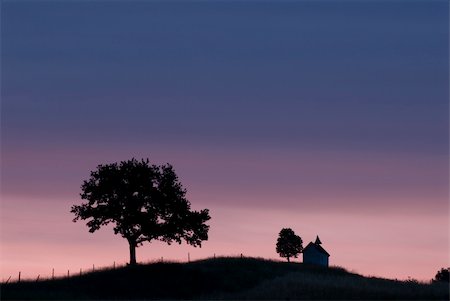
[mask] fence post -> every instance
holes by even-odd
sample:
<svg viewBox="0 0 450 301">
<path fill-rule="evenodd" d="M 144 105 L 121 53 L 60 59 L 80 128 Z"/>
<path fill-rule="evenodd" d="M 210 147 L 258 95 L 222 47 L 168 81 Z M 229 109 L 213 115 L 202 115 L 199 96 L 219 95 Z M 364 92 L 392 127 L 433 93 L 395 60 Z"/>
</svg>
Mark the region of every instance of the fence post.
<svg viewBox="0 0 450 301">
<path fill-rule="evenodd" d="M 188 251 L 188 264 L 190 261 L 190 253 Z"/>
<path fill-rule="evenodd" d="M 216 259 L 216 255 L 215 252 L 213 257 L 215 258 L 213 259 Z"/>
<path fill-rule="evenodd" d="M 36 281 L 37 283 L 39 280 L 40 274 L 38 274 Z"/>
<path fill-rule="evenodd" d="M 95 267 L 93 263 L 92 267 L 92 271 L 95 271 Z"/>
<path fill-rule="evenodd" d="M 69 270 L 67 272 L 67 277 L 69 278 L 70 277 Z"/>
<path fill-rule="evenodd" d="M 241 252 L 240 256 L 241 260 L 243 258 L 243 254 Z"/>
<path fill-rule="evenodd" d="M 80 277 L 82 274 L 82 269 L 80 267 Z"/>
<path fill-rule="evenodd" d="M 21 273 L 19 270 L 18 279 L 19 284 L 21 280 Z"/>
<path fill-rule="evenodd" d="M 54 280 L 54 268 L 52 268 L 52 280 Z"/>
<path fill-rule="evenodd" d="M 113 265 L 113 269 L 117 268 L 116 267 L 116 264 L 114 260 Z"/>
</svg>

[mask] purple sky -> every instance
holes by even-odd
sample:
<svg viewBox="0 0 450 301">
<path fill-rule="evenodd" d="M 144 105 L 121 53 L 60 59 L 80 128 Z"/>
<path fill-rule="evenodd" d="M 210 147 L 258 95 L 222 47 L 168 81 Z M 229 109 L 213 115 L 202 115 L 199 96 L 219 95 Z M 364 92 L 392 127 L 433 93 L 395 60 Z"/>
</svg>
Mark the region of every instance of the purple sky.
<svg viewBox="0 0 450 301">
<path fill-rule="evenodd" d="M 211 237 L 201 250 L 182 246 L 166 247 L 158 243 L 138 249 L 138 260 L 149 260 L 163 256 L 184 261 L 187 251 L 194 257 L 245 253 L 276 259 L 275 238 L 281 227 L 292 227 L 307 243 L 319 234 L 334 263 L 367 275 L 405 278 L 409 276 L 429 280 L 439 268 L 449 265 L 448 141 L 448 65 L 448 1 L 236 1 L 230 2 L 96 1 L 2 1 L 1 161 L 2 166 L 1 237 L 1 278 L 21 270 L 34 274 L 47 272 L 54 265 L 63 270 L 127 260 L 126 242 L 106 230 L 92 236 L 82 224 L 72 224 L 69 207 L 79 201 L 80 184 L 98 164 L 143 157 L 158 163 L 172 162 L 187 190 L 194 208 L 211 208 Z"/>
</svg>

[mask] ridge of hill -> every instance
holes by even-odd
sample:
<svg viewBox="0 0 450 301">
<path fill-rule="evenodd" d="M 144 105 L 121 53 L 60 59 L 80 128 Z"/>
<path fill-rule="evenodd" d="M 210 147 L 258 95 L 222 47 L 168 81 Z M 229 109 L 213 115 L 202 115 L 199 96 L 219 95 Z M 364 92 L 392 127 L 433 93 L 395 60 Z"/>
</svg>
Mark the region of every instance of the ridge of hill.
<svg viewBox="0 0 450 301">
<path fill-rule="evenodd" d="M 160 263 L 142 264 L 115 269 L 107 269 L 73 277 L 39 281 L 26 281 L 19 283 L 1 284 L 1 300 L 13 300 L 86 299 L 90 300 L 109 299 L 258 299 L 295 299 L 300 300 L 323 299 L 408 300 L 449 300 L 449 283 L 434 283 L 428 284 L 411 281 L 399 281 L 358 275 L 337 267 L 326 268 L 298 263 L 289 263 L 253 258 L 221 257 L 185 263 L 168 262 Z"/>
</svg>

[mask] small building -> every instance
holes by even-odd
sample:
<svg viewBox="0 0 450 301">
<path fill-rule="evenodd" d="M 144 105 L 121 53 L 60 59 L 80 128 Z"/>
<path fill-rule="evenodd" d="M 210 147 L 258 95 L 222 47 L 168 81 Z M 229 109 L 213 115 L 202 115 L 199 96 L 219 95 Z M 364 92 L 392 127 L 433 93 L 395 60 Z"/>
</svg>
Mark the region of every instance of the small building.
<svg viewBox="0 0 450 301">
<path fill-rule="evenodd" d="M 320 245 L 322 244 L 318 236 L 317 235 L 315 243 L 311 242 L 303 249 L 303 263 L 324 266 L 328 267 L 329 263 L 329 258 L 330 254 Z"/>
</svg>

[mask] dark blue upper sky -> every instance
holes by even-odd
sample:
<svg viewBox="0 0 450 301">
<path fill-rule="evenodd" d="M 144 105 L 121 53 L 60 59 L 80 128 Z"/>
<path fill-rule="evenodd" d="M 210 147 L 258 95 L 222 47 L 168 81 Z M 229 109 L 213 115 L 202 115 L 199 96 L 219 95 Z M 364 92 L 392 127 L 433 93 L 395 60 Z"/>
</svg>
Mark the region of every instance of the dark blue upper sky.
<svg viewBox="0 0 450 301">
<path fill-rule="evenodd" d="M 234 1 L 192 2 L 134 1 L 3 1 L 2 13 L 2 132 L 6 148 L 19 140 L 31 147 L 36 144 L 132 143 L 144 139 L 156 144 L 185 143 L 226 147 L 244 146 L 321 149 L 342 149 L 446 153 L 448 140 L 448 1 Z"/>
</svg>

